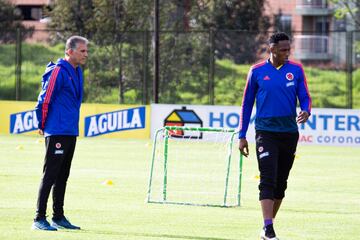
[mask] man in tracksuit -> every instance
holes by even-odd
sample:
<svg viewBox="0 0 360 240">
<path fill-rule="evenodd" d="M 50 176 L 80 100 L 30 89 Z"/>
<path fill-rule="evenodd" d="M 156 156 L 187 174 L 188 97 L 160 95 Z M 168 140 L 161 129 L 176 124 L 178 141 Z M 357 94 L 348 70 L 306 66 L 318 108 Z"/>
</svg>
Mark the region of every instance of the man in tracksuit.
<svg viewBox="0 0 360 240">
<path fill-rule="evenodd" d="M 71 224 L 65 216 L 63 206 L 67 180 L 69 176 L 71 164 L 76 144 L 76 139 L 79 134 L 79 115 L 83 94 L 83 74 L 79 65 L 86 62 L 88 55 L 88 39 L 78 36 L 72 36 L 67 40 L 65 48 L 65 57 L 58 60 L 56 64 L 51 62 L 48 64 L 42 79 L 42 90 L 39 95 L 36 107 L 36 113 L 39 124 L 38 126 L 40 135 L 44 135 L 45 141 L 46 151 L 43 168 L 43 174 L 38 194 L 36 215 L 31 229 L 56 231 L 58 228 L 73 229 L 80 229 L 80 227 Z M 51 225 L 46 219 L 47 201 L 52 188 L 53 206 L 53 215 Z"/>
<path fill-rule="evenodd" d="M 311 101 L 302 65 L 288 60 L 290 53 L 290 38 L 284 33 L 276 33 L 269 38 L 270 58 L 251 67 L 247 78 L 247 82 L 244 91 L 240 121 L 239 145 L 239 149 L 243 155 L 247 157 L 249 153 L 246 135 L 254 103 L 256 99 L 256 116 L 255 120 L 256 138 L 256 149 L 259 172 L 260 170 L 259 198 L 262 210 L 264 222 L 264 226 L 260 235 L 262 240 L 277 240 L 273 225 L 273 221 L 284 197 L 287 186 L 287 180 L 293 164 L 296 149 L 299 136 L 297 123 L 302 123 L 306 122 L 311 112 Z M 301 111 L 297 114 L 296 109 L 298 99 Z"/>
</svg>

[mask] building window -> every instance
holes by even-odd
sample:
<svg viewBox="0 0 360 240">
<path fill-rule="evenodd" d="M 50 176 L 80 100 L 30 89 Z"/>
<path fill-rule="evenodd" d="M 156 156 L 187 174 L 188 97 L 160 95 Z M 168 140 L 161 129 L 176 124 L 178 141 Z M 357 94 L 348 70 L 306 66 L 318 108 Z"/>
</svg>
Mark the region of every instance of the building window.
<svg viewBox="0 0 360 240">
<path fill-rule="evenodd" d="M 23 20 L 38 20 L 42 18 L 42 6 L 33 6 L 21 5 L 17 7 L 17 8 L 21 10 L 21 13 L 23 17 Z"/>
<path fill-rule="evenodd" d="M 320 33 L 325 34 L 323 33 L 327 34 L 329 31 L 329 21 L 327 17 L 317 17 L 315 20 L 315 32 L 319 34 Z"/>
<path fill-rule="evenodd" d="M 287 15 L 279 13 L 278 15 L 275 15 L 275 30 L 277 31 L 281 31 L 286 33 L 290 35 L 291 35 L 292 29 L 292 17 L 291 15 Z"/>
</svg>

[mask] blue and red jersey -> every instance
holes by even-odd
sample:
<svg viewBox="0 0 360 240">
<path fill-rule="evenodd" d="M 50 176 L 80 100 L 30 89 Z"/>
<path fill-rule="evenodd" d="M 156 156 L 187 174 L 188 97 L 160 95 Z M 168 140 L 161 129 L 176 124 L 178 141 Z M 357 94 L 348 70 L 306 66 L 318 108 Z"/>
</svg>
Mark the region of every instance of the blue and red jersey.
<svg viewBox="0 0 360 240">
<path fill-rule="evenodd" d="M 42 90 L 38 97 L 38 102 L 35 108 L 38 121 L 39 121 L 38 128 L 43 130 L 45 136 L 58 135 L 66 135 L 79 136 L 79 123 L 80 107 L 83 95 L 83 79 L 81 67 L 74 68 L 70 63 L 63 59 L 59 59 L 56 64 L 50 62 L 47 66 L 42 79 Z"/>
<path fill-rule="evenodd" d="M 248 128 L 253 106 L 256 99 L 256 108 L 255 129 L 274 132 L 295 132 L 299 130 L 296 122 L 296 109 L 298 99 L 301 110 L 311 113 L 311 98 L 308 89 L 305 75 L 301 64 L 290 61 L 285 62 L 280 68 L 275 68 L 268 59 L 251 67 L 247 77 L 247 81 L 244 92 L 240 117 L 240 129 L 239 138 L 245 138 Z"/>
</svg>

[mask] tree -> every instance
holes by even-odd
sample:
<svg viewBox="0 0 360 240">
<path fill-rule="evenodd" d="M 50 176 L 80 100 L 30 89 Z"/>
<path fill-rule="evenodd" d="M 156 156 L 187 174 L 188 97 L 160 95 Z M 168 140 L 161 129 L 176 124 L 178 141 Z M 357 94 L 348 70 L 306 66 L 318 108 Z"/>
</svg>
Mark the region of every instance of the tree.
<svg viewBox="0 0 360 240">
<path fill-rule="evenodd" d="M 61 41 L 62 42 L 66 40 L 70 36 L 76 34 L 89 38 L 92 36 L 91 22 L 93 18 L 93 0 L 76 0 L 72 1 L 62 0 L 56 0 L 50 7 L 50 9 L 47 13 L 51 20 L 49 21 L 48 26 L 49 29 L 54 30 L 52 33 L 52 40 L 55 42 Z"/>
<path fill-rule="evenodd" d="M 213 60 L 214 55 L 219 59 L 230 59 L 237 63 L 248 63 L 256 60 L 263 49 L 262 45 L 268 37 L 265 33 L 270 26 L 269 19 L 263 15 L 264 1 L 240 0 L 229 0 L 225 1 L 213 0 L 174 0 L 170 1 L 162 1 L 160 11 L 161 20 L 160 63 L 160 102 L 175 103 L 189 103 L 208 104 L 213 86 L 215 64 Z"/>
<path fill-rule="evenodd" d="M 260 43 L 265 42 L 265 32 L 269 26 L 268 18 L 263 15 L 263 7 L 265 0 L 229 0 L 225 1 L 215 0 L 160 0 L 160 96 L 161 102 L 188 103 L 194 100 L 200 103 L 208 103 L 208 90 L 211 85 L 209 81 L 214 64 L 213 58 L 214 54 L 220 59 L 231 59 L 237 63 L 254 62 L 262 48 Z M 86 97 L 92 101 L 98 101 L 97 96 L 111 92 L 117 87 L 119 91 L 118 103 L 128 103 L 130 93 L 138 100 L 144 85 L 144 78 L 151 78 L 147 65 L 152 65 L 153 53 L 150 40 L 153 29 L 153 0 L 77 0 L 73 1 L 57 0 L 50 16 L 52 20 L 50 25 L 52 29 L 59 30 L 54 38 L 65 38 L 74 33 L 81 34 L 89 38 L 93 44 L 87 66 L 91 74 L 87 75 Z M 81 14 L 76 15 L 81 9 Z M 247 33 L 252 30 L 252 34 Z"/>
<path fill-rule="evenodd" d="M 7 0 L 0 0 L 0 41 L 4 43 L 17 41 L 16 40 L 16 29 L 20 29 L 20 30 L 22 34 L 20 39 L 24 39 L 31 36 L 33 31 L 33 27 L 29 27 L 27 28 L 23 26 L 21 22 L 22 18 L 21 12 L 16 9 L 16 7 Z"/>
<path fill-rule="evenodd" d="M 218 31 L 215 38 L 215 42 L 217 55 L 220 59 L 225 58 L 231 58 L 237 63 L 251 63 L 255 61 L 259 55 L 264 49 L 261 47 L 267 37 L 266 33 L 270 26 L 270 18 L 264 15 L 264 8 L 265 0 L 260 0 L 256 1 L 250 0 L 230 0 L 224 1 L 212 0 L 197 8 L 204 9 L 198 13 L 199 25 L 208 29 L 213 29 Z"/>
<path fill-rule="evenodd" d="M 145 2 L 140 0 L 78 0 L 74 1 L 58 0 L 49 14 L 52 22 L 48 25 L 52 29 L 57 30 L 53 37 L 56 40 L 65 39 L 71 35 L 76 34 L 82 35 L 90 39 L 92 44 L 90 57 L 87 65 L 91 74 L 87 75 L 86 98 L 91 101 L 100 101 L 101 94 L 108 94 L 117 86 L 119 90 L 119 94 L 118 103 L 124 103 L 126 91 L 141 83 L 141 78 L 137 77 L 142 75 L 139 66 L 134 60 L 141 50 L 138 46 L 142 43 L 140 38 L 136 38 L 140 33 L 130 32 L 148 28 L 148 17 L 150 14 L 150 1 Z M 68 17 L 63 18 L 64 15 Z"/>
<path fill-rule="evenodd" d="M 139 68 L 139 62 L 133 59 L 138 59 L 141 51 L 143 44 L 142 40 L 143 36 L 138 30 L 148 28 L 148 17 L 150 14 L 150 0 L 147 4 L 140 0 L 94 0 L 94 18 L 92 22 L 93 36 L 95 43 L 104 48 L 107 52 L 110 60 L 106 67 L 111 71 L 116 74 L 111 82 L 117 84 L 119 89 L 119 103 L 125 103 L 125 92 L 142 85 L 142 68 Z"/>
<path fill-rule="evenodd" d="M 339 19 L 342 19 L 349 15 L 352 20 L 356 28 L 360 28 L 360 16 L 359 12 L 360 6 L 360 1 L 356 0 L 330 0 L 335 6 L 336 8 L 335 13 L 335 17 Z"/>
</svg>

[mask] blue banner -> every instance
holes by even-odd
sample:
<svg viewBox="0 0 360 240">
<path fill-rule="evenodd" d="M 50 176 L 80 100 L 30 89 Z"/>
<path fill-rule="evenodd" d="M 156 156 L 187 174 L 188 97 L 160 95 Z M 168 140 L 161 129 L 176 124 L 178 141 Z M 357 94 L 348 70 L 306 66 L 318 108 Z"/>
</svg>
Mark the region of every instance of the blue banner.
<svg viewBox="0 0 360 240">
<path fill-rule="evenodd" d="M 139 129 L 145 128 L 145 115 L 146 117 L 145 111 L 146 107 L 139 107 L 137 108 L 123 109 L 118 111 L 103 113 L 95 115 L 85 117 L 85 126 L 84 133 L 85 137 L 92 137 L 104 134 L 107 134 L 120 131 Z"/>
<path fill-rule="evenodd" d="M 28 111 L 16 113 L 10 115 L 10 133 L 13 134 L 19 134 L 27 132 L 36 130 L 38 127 L 38 121 L 37 119 L 35 110 L 31 110 L 33 111 Z"/>
</svg>

